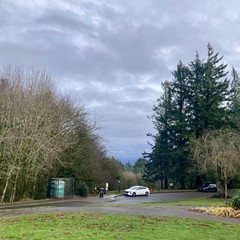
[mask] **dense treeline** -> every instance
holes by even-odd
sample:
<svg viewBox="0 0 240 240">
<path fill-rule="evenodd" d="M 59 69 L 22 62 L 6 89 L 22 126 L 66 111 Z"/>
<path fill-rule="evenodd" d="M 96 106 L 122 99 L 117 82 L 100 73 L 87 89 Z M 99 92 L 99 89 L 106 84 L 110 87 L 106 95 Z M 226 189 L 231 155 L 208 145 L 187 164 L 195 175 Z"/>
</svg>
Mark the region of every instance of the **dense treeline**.
<svg viewBox="0 0 240 240">
<path fill-rule="evenodd" d="M 162 187 L 168 187 L 170 180 L 178 188 L 194 188 L 198 186 L 205 180 L 213 180 L 216 175 L 211 172 L 201 173 L 195 166 L 189 145 L 191 140 L 201 138 L 207 132 L 222 129 L 231 129 L 239 133 L 240 127 L 239 123 L 240 115 L 240 80 L 237 73 L 233 67 L 230 79 L 227 70 L 227 65 L 223 63 L 223 57 L 213 51 L 212 45 L 208 44 L 207 49 L 207 58 L 202 60 L 197 52 L 194 60 L 185 66 L 180 60 L 176 69 L 172 72 L 173 78 L 169 81 L 165 81 L 162 85 L 163 93 L 157 101 L 153 109 L 154 113 L 152 117 L 154 126 L 157 133 L 153 137 L 152 151 L 143 155 L 148 160 L 144 177 L 148 181 L 154 182 L 161 179 Z"/>
<path fill-rule="evenodd" d="M 117 188 L 118 183 L 115 176 L 119 176 L 123 170 L 122 164 L 117 160 L 108 158 L 103 147 L 102 140 L 96 133 L 96 126 L 90 121 L 89 116 L 82 106 L 77 106 L 77 103 L 58 93 L 49 75 L 45 72 L 34 69 L 26 71 L 20 68 L 10 66 L 2 68 L 0 74 L 0 167 L 0 201 L 3 202 L 15 201 L 24 198 L 42 198 L 46 197 L 47 186 L 49 178 L 60 177 L 69 177 L 74 179 L 77 186 L 84 183 L 90 191 L 96 186 L 104 186 L 107 181 L 111 188 Z"/>
</svg>

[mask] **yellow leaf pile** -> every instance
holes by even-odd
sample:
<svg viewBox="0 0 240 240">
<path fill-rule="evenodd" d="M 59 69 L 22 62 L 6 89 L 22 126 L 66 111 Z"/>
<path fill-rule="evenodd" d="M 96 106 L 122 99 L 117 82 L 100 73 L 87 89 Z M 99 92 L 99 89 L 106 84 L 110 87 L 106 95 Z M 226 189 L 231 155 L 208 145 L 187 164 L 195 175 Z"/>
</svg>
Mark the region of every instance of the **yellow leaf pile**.
<svg viewBox="0 0 240 240">
<path fill-rule="evenodd" d="M 240 210 L 234 210 L 233 208 L 229 207 L 197 207 L 190 210 L 202 212 L 207 214 L 211 214 L 212 215 L 225 217 L 240 218 Z"/>
</svg>

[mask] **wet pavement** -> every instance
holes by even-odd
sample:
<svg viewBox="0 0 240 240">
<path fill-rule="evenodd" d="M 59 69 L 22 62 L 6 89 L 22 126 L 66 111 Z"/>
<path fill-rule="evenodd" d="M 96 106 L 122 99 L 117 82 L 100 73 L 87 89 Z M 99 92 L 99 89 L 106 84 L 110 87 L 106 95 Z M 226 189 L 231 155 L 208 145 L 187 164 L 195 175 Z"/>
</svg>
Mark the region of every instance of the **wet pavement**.
<svg viewBox="0 0 240 240">
<path fill-rule="evenodd" d="M 117 196 L 118 195 L 105 195 L 105 196 L 101 198 L 97 196 L 87 197 L 79 197 L 77 196 L 71 199 L 56 199 L 36 200 L 29 200 L 19 202 L 11 203 L 6 203 L 0 204 L 0 212 L 1 210 L 20 209 L 24 208 L 45 207 L 82 207 L 91 205 L 96 204 L 102 204 L 114 201 Z"/>
<path fill-rule="evenodd" d="M 97 196 L 82 198 L 76 198 L 67 200 L 51 199 L 40 201 L 32 201 L 9 204 L 0 204 L 0 217 L 9 216 L 13 216 L 33 214 L 60 213 L 92 213 L 115 214 L 120 214 L 161 216 L 171 217 L 190 218 L 202 220 L 208 220 L 226 223 L 240 224 L 240 219 L 222 217 L 218 217 L 198 212 L 191 210 L 195 207 L 187 206 L 135 206 L 136 202 L 146 202 L 159 201 L 159 197 L 165 199 L 170 196 L 162 193 L 160 196 L 153 194 L 148 197 L 128 197 L 113 195 L 105 195 L 102 199 Z M 179 199 L 188 198 L 193 194 L 192 197 L 197 196 L 193 193 L 183 194 L 177 193 L 177 195 L 173 194 L 172 197 Z M 124 205 L 122 204 L 130 201 L 131 205 Z M 113 206 L 112 203 L 118 204 Z"/>
</svg>

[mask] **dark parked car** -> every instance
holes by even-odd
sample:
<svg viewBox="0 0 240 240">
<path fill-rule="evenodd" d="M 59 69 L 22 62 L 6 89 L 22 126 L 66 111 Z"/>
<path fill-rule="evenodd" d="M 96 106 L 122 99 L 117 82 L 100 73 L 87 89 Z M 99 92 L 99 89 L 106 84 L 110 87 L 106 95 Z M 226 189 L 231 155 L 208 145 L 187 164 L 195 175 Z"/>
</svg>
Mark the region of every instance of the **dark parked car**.
<svg viewBox="0 0 240 240">
<path fill-rule="evenodd" d="M 198 191 L 205 192 L 217 192 L 217 186 L 216 184 L 211 182 L 208 182 L 206 183 L 200 187 L 199 186 Z"/>
</svg>

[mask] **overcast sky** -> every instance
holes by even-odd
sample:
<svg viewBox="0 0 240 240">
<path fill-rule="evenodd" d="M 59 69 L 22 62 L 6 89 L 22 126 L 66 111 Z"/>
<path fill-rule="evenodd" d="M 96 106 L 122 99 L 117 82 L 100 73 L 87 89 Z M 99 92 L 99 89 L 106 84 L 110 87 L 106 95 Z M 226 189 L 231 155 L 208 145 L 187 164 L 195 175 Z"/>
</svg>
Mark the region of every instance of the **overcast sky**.
<svg viewBox="0 0 240 240">
<path fill-rule="evenodd" d="M 60 90 L 85 104 L 86 110 L 98 118 L 102 127 L 101 134 L 106 140 L 105 144 L 108 154 L 124 162 L 129 161 L 133 163 L 138 158 L 142 156 L 142 152 L 150 149 L 147 143 L 150 139 L 145 135 L 149 132 L 154 133 L 152 122 L 146 117 L 153 113 L 152 108 L 161 93 L 161 82 L 172 77 L 171 72 L 180 60 L 187 64 L 194 59 L 197 50 L 202 58 L 206 57 L 206 47 L 209 41 L 216 51 L 224 56 L 224 62 L 228 64 L 229 68 L 233 66 L 239 71 L 240 55 L 240 0 L 203 0 L 199 1 L 189 0 L 34 0 L 0 0 L 0 62 L 6 64 L 11 63 L 27 67 L 32 66 L 43 68 L 52 75 Z"/>
</svg>

